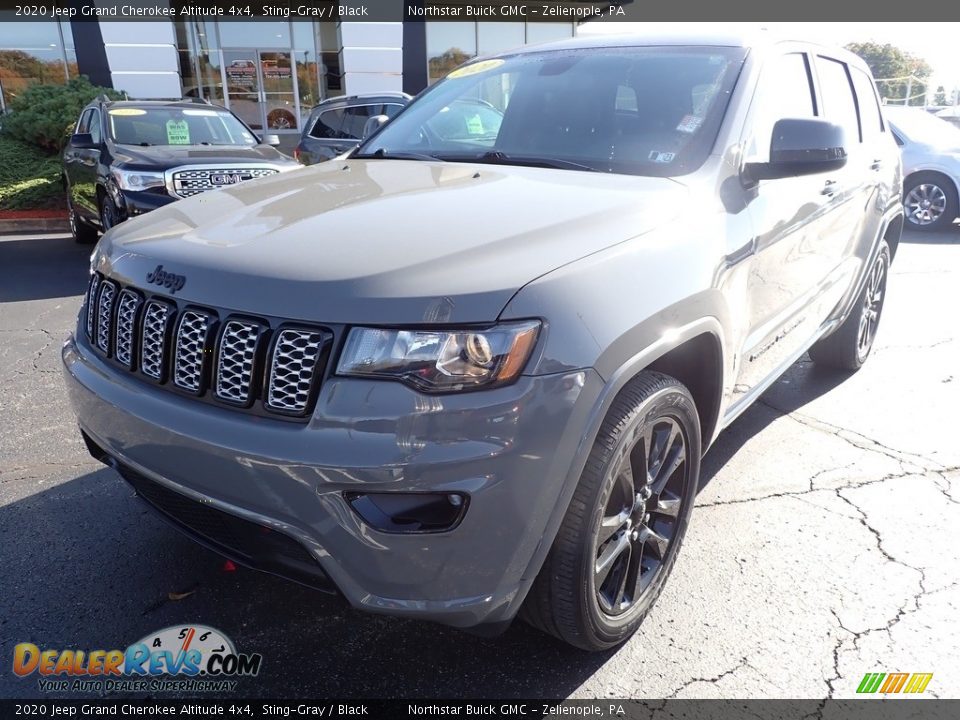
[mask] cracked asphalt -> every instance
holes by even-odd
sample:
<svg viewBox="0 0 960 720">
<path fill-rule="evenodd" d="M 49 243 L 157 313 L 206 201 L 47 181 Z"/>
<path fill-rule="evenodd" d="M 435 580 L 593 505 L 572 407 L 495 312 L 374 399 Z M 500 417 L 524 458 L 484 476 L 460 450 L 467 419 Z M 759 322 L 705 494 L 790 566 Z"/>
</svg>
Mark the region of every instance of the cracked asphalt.
<svg viewBox="0 0 960 720">
<path fill-rule="evenodd" d="M 88 458 L 77 433 L 60 378 L 59 346 L 73 325 L 85 281 L 88 248 L 76 247 L 67 237 L 0 237 L 0 557 L 0 697 L 37 697 L 36 679 L 16 679 L 9 670 L 13 645 L 27 641 L 49 648 L 121 648 L 154 630 L 191 621 L 215 626 L 233 638 L 240 651 L 264 654 L 262 673 L 238 687 L 238 695 L 273 697 L 825 698 L 853 696 L 865 672 L 933 672 L 927 695 L 960 698 L 960 622 L 960 447 L 956 409 L 960 406 L 960 342 L 954 309 L 960 306 L 960 226 L 945 234 L 906 234 L 893 267 L 877 345 L 865 368 L 852 376 L 823 372 L 802 359 L 723 435 L 705 459 L 702 489 L 677 568 L 665 592 L 637 636 L 616 651 L 593 655 L 572 650 L 518 622 L 498 639 L 480 638 L 442 627 L 362 614 L 327 596 L 252 571 L 226 571 L 220 558 L 198 547 L 150 514 L 116 475 Z"/>
</svg>

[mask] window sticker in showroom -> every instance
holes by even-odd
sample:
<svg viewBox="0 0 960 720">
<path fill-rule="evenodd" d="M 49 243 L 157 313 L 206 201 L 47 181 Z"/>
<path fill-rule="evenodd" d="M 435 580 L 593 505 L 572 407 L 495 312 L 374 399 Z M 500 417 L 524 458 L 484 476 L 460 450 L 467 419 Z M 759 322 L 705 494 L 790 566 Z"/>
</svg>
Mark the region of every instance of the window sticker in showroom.
<svg viewBox="0 0 960 720">
<path fill-rule="evenodd" d="M 145 637 L 122 650 L 40 649 L 36 644 L 25 642 L 14 646 L 13 671 L 20 679 L 38 674 L 40 691 L 125 692 L 179 690 L 204 691 L 235 690 L 237 677 L 252 677 L 258 675 L 263 657 L 258 653 L 238 653 L 232 640 L 219 630 L 203 625 L 170 626 Z"/>
</svg>

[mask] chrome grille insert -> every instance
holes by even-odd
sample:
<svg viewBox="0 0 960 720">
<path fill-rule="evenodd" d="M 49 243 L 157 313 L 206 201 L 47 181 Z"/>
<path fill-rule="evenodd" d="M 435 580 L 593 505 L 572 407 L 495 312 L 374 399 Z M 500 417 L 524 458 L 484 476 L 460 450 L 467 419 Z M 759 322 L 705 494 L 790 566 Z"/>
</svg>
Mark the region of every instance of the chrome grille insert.
<svg viewBox="0 0 960 720">
<path fill-rule="evenodd" d="M 129 289 L 125 289 L 120 293 L 117 303 L 117 310 L 115 334 L 114 357 L 120 362 L 132 369 L 134 362 L 134 337 L 137 315 L 141 302 L 140 296 Z"/>
<path fill-rule="evenodd" d="M 169 172 L 169 189 L 172 194 L 181 197 L 188 197 L 208 191 L 225 187 L 231 187 L 247 180 L 276 174 L 279 170 L 269 167 L 214 167 L 186 168 Z"/>
<path fill-rule="evenodd" d="M 266 405 L 272 409 L 288 413 L 303 414 L 307 408 L 317 366 L 327 335 L 318 331 L 286 328 L 279 331 L 275 343 L 269 377 Z"/>
<path fill-rule="evenodd" d="M 236 320 L 230 320 L 225 325 L 220 339 L 215 392 L 218 398 L 233 403 L 244 404 L 249 403 L 253 378 L 256 349 L 262 330 L 258 323 Z"/>
<path fill-rule="evenodd" d="M 101 285 L 97 306 L 97 324 L 96 341 L 97 347 L 105 353 L 109 353 L 113 306 L 117 290 L 117 286 L 110 281 L 104 281 Z"/>
<path fill-rule="evenodd" d="M 176 334 L 173 380 L 178 387 L 195 392 L 199 392 L 202 384 L 207 335 L 214 318 L 205 312 L 194 310 L 187 310 L 181 315 Z"/>
<path fill-rule="evenodd" d="M 95 273 L 91 276 L 87 297 L 86 320 L 86 326 L 87 336 L 93 341 L 95 337 L 94 332 L 96 303 L 97 295 L 101 279 L 99 275 Z"/>
<path fill-rule="evenodd" d="M 141 343 L 140 361 L 142 372 L 146 375 L 158 381 L 163 378 L 163 372 L 168 324 L 173 312 L 172 306 L 156 300 L 150 300 L 145 305 Z"/>
</svg>

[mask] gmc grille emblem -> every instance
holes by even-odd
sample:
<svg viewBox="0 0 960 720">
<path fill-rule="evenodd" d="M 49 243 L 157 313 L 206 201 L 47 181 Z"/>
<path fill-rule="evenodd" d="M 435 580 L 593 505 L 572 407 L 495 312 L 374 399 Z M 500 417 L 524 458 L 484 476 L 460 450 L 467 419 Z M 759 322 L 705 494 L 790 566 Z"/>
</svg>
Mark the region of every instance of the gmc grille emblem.
<svg viewBox="0 0 960 720">
<path fill-rule="evenodd" d="M 237 173 L 215 173 L 210 175 L 210 181 L 211 185 L 220 186 L 236 184 L 250 177 Z"/>
<path fill-rule="evenodd" d="M 172 294 L 180 290 L 184 285 L 186 279 L 184 275 L 180 275 L 164 271 L 162 265 L 158 265 L 155 270 L 147 274 L 146 279 L 148 283 L 155 284 L 166 288 L 170 290 Z"/>
</svg>

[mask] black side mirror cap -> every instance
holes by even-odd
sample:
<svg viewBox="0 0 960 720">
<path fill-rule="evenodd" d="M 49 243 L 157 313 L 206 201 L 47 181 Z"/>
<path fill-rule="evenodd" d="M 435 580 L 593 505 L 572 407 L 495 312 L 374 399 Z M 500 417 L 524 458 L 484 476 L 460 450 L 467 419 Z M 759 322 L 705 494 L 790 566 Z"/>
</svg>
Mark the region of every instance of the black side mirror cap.
<svg viewBox="0 0 960 720">
<path fill-rule="evenodd" d="M 744 180 L 749 183 L 761 180 L 809 175 L 836 170 L 845 166 L 847 158 L 843 128 L 827 121 L 809 118 L 801 119 L 779 119 L 774 126 L 770 148 L 770 161 L 761 163 L 746 163 L 743 168 Z"/>
<path fill-rule="evenodd" d="M 94 142 L 92 135 L 89 133 L 75 133 L 71 135 L 70 144 L 74 149 L 98 149 L 98 144 Z"/>
</svg>

